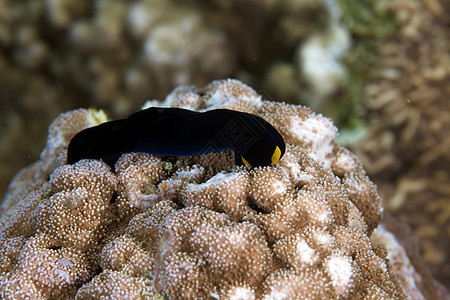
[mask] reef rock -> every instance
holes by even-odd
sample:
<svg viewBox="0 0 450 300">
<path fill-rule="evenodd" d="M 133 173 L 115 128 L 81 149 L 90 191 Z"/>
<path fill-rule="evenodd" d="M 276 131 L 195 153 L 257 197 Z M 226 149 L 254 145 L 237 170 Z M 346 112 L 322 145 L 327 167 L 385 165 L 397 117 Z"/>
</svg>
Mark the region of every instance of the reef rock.
<svg viewBox="0 0 450 300">
<path fill-rule="evenodd" d="M 215 81 L 201 90 L 187 85 L 177 88 L 163 102 L 151 101 L 146 106 L 173 106 L 202 111 L 218 108 L 227 108 L 255 114 L 270 122 L 284 136 L 287 146 L 285 156 L 274 166 L 253 169 L 235 166 L 231 150 L 185 157 L 163 157 L 140 153 L 123 154 L 113 170 L 99 160 L 82 160 L 72 165 L 65 165 L 68 141 L 79 131 L 105 121 L 104 114 L 83 108 L 63 114 L 50 126 L 48 141 L 40 160 L 17 174 L 1 207 L 0 248 L 0 297 L 4 299 L 262 299 L 402 299 L 408 296 L 419 299 L 423 297 L 415 282 L 418 276 L 407 258 L 396 259 L 396 268 L 392 267 L 388 259 L 392 246 L 386 251 L 383 234 L 378 231 L 376 244 L 372 242 L 371 235 L 382 220 L 382 203 L 374 185 L 365 174 L 360 162 L 352 153 L 336 144 L 337 130 L 330 120 L 301 106 L 265 101 L 249 87 L 235 80 Z"/>
</svg>

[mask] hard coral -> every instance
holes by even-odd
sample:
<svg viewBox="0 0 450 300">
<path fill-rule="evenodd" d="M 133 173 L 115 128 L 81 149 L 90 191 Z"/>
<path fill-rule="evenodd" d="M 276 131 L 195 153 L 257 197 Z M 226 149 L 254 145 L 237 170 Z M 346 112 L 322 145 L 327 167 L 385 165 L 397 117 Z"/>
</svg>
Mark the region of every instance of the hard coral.
<svg viewBox="0 0 450 300">
<path fill-rule="evenodd" d="M 124 154 L 116 164 L 114 173 L 102 161 L 82 160 L 73 165 L 61 165 L 64 152 L 53 151 L 54 155 L 43 155 L 40 161 L 26 170 L 12 182 L 7 206 L 1 220 L 0 243 L 1 256 L 0 293 L 4 299 L 27 298 L 27 291 L 32 292 L 35 299 L 73 297 L 84 299 L 122 298 L 145 299 L 156 297 L 171 299 L 286 299 L 405 298 L 405 289 L 397 280 L 386 257 L 386 251 L 372 246 L 369 236 L 380 222 L 382 213 L 381 201 L 355 156 L 334 143 L 337 131 L 330 121 L 304 107 L 264 101 L 252 90 L 236 80 L 216 81 L 202 89 L 187 87 L 176 89 L 163 103 L 155 102 L 150 104 L 180 106 L 202 110 L 223 107 L 255 113 L 272 123 L 287 140 L 286 155 L 274 166 L 252 169 L 235 166 L 230 151 L 203 154 L 190 157 L 162 157 L 141 153 Z M 60 139 L 49 138 L 50 142 L 60 141 L 59 148 L 49 144 L 47 149 L 65 149 L 69 137 L 90 124 L 84 122 L 90 111 L 75 111 L 67 115 L 78 115 L 80 127 L 74 128 L 63 122 L 56 122 L 58 129 L 50 131 L 64 138 Z M 21 292 L 18 287 L 27 285 L 26 292 Z M 48 172 L 59 165 L 47 180 Z"/>
</svg>

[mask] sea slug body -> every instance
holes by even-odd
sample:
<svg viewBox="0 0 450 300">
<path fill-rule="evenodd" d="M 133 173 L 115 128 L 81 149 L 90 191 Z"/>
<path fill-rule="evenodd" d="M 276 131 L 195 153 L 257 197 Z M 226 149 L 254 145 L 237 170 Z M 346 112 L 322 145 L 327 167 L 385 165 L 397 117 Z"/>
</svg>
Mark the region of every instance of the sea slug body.
<svg viewBox="0 0 450 300">
<path fill-rule="evenodd" d="M 230 149 L 234 151 L 236 165 L 246 165 L 250 167 L 267 166 L 275 164 L 283 155 L 285 151 L 285 142 L 279 132 L 270 124 L 262 118 L 252 114 L 225 109 L 217 109 L 204 112 L 197 112 L 179 108 L 160 108 L 152 107 L 133 114 L 126 119 L 111 121 L 84 130 L 78 133 L 71 141 L 68 148 L 68 163 L 72 164 L 82 159 L 100 159 L 112 166 L 122 154 L 130 152 L 142 152 L 156 155 L 175 156 L 187 156 Z"/>
</svg>

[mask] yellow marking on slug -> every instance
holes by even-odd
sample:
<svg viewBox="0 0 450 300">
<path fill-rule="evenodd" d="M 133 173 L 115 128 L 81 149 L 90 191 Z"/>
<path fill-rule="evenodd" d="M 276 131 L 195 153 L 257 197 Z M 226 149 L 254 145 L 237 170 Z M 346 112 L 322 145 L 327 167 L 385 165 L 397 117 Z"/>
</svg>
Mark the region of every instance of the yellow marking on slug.
<svg viewBox="0 0 450 300">
<path fill-rule="evenodd" d="M 106 111 L 104 111 L 100 109 L 99 110 L 95 109 L 90 109 L 90 119 L 89 121 L 93 124 L 90 126 L 94 126 L 107 122 L 108 120 L 108 118 L 105 112 Z"/>
<path fill-rule="evenodd" d="M 277 145 L 276 147 L 273 154 L 271 158 L 271 164 L 274 165 L 279 160 L 281 155 L 281 151 L 279 147 Z"/>
<path fill-rule="evenodd" d="M 241 156 L 242 161 L 246 166 L 251 167 L 251 165 L 249 164 L 247 160 L 246 160 Z"/>
</svg>

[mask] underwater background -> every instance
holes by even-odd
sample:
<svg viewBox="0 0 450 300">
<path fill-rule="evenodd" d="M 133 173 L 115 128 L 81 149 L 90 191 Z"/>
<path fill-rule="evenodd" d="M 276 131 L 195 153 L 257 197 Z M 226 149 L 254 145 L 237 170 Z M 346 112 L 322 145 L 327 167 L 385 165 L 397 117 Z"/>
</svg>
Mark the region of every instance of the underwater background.
<svg viewBox="0 0 450 300">
<path fill-rule="evenodd" d="M 252 1 L 198 0 L 75 1 L 63 0 L 36 0 L 32 1 L 1 1 L 0 6 L 0 194 L 2 199 L 11 179 L 18 170 L 38 159 L 46 140 L 46 130 L 53 119 L 62 112 L 81 107 L 105 108 L 111 118 L 122 118 L 137 110 L 149 99 L 161 99 L 177 85 L 190 84 L 201 87 L 215 79 L 236 78 L 248 84 L 268 99 L 306 105 L 332 119 L 341 131 L 340 142 L 359 156 L 370 177 L 378 186 L 387 211 L 400 221 L 408 224 L 419 241 L 419 250 L 434 276 L 449 288 L 450 284 L 450 40 L 450 2 L 443 0 L 359 0 L 256 0 Z"/>
</svg>

